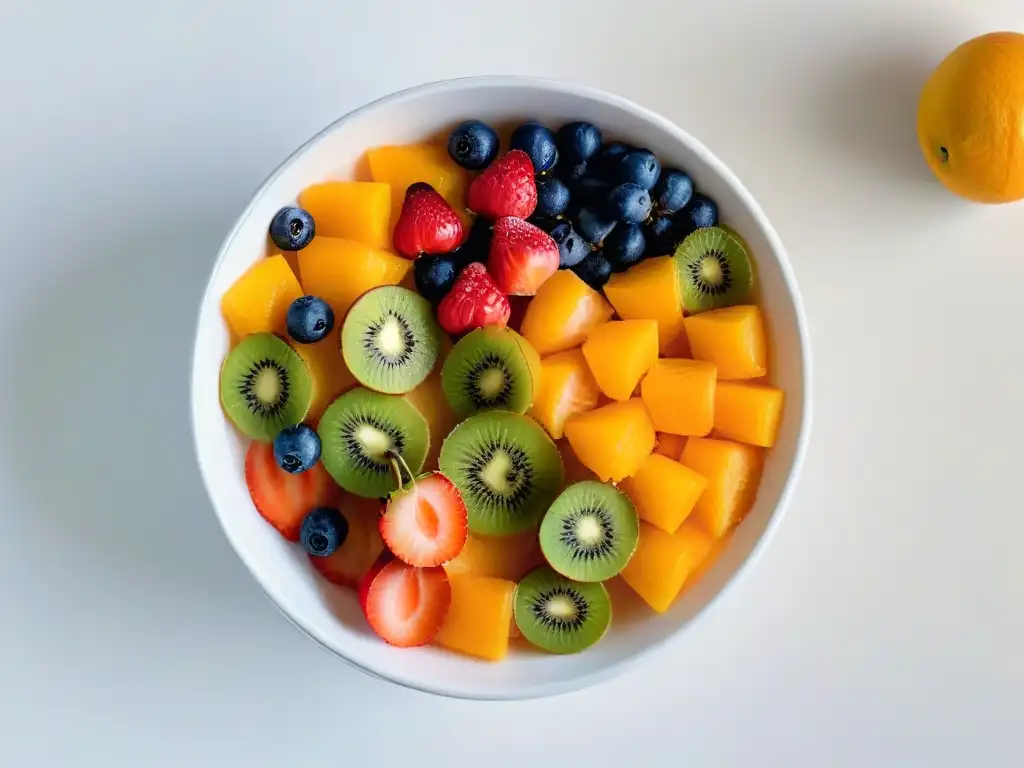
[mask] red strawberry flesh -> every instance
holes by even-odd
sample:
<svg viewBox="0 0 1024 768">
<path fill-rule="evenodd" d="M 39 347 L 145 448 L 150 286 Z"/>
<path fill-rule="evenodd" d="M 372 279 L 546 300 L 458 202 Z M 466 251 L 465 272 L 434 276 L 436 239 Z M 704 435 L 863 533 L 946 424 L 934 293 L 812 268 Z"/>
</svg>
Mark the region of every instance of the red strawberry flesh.
<svg viewBox="0 0 1024 768">
<path fill-rule="evenodd" d="M 380 519 L 380 534 L 387 546 L 396 557 L 410 565 L 425 567 L 441 565 L 456 557 L 463 550 L 468 534 L 468 516 L 461 494 L 450 480 L 442 474 L 436 472 L 416 480 L 414 484 L 393 494 L 388 502 L 386 514 Z"/>
<path fill-rule="evenodd" d="M 415 183 L 408 188 L 399 219 L 394 229 L 393 242 L 398 253 L 407 258 L 414 258 L 421 254 L 438 254 L 450 252 L 463 241 L 463 223 L 447 201 L 429 185 L 424 183 Z"/>
<path fill-rule="evenodd" d="M 543 283 L 558 270 L 559 262 L 559 249 L 553 238 L 541 229 L 519 218 L 505 217 L 495 222 L 488 263 L 488 268 L 498 288 L 506 294 L 532 296 Z"/>
<path fill-rule="evenodd" d="M 505 216 L 514 216 L 525 219 L 534 213 L 537 203 L 537 191 L 534 176 L 534 168 L 529 156 L 523 150 L 512 150 L 495 162 L 473 180 L 468 191 L 468 204 L 471 209 L 484 217 L 495 220 Z"/>
<path fill-rule="evenodd" d="M 395 559 L 391 553 L 385 550 L 379 555 L 377 559 L 359 582 L 358 591 L 358 602 L 365 617 L 367 608 L 367 601 L 369 590 L 374 580 L 383 568 Z"/>
<path fill-rule="evenodd" d="M 390 644 L 397 647 L 412 647 L 424 645 L 435 637 L 447 615 L 451 600 L 451 588 L 445 571 L 442 567 L 422 568 L 410 566 L 398 560 L 393 560 L 382 568 L 373 579 L 366 596 L 366 617 L 373 631 Z"/>
</svg>

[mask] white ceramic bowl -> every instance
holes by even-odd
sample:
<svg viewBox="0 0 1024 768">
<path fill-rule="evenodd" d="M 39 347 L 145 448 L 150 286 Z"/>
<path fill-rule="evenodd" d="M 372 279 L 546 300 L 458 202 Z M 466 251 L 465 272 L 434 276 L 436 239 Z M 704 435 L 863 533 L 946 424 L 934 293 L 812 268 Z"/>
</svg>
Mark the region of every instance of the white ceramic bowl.
<svg viewBox="0 0 1024 768">
<path fill-rule="evenodd" d="M 192 418 L 199 466 L 216 514 L 232 546 L 277 607 L 318 643 L 364 671 L 409 687 L 448 696 L 485 699 L 518 699 L 549 695 L 584 687 L 622 671 L 628 665 L 678 637 L 755 558 L 776 526 L 790 495 L 804 455 L 810 424 L 810 355 L 807 327 L 796 283 L 781 242 L 756 202 L 733 174 L 709 150 L 671 122 L 624 99 L 592 89 L 546 81 L 511 78 L 476 78 L 441 82 L 404 91 L 365 106 L 335 122 L 288 157 L 255 194 L 224 243 L 217 258 L 199 312 L 192 375 Z M 267 251 L 266 226 L 279 207 L 293 203 L 304 186 L 329 178 L 350 178 L 365 149 L 379 144 L 412 142 L 442 133 L 458 122 L 471 117 L 494 123 L 511 123 L 534 117 L 553 127 L 576 118 L 594 122 L 608 136 L 652 149 L 664 164 L 687 169 L 700 189 L 718 202 L 723 221 L 741 234 L 755 258 L 760 287 L 759 301 L 766 313 L 770 340 L 772 377 L 788 396 L 779 438 L 768 459 L 756 504 L 714 565 L 664 616 L 649 610 L 617 579 L 611 583 L 615 612 L 612 628 L 599 644 L 578 655 L 556 656 L 516 649 L 503 663 L 480 662 L 433 647 L 405 650 L 391 648 L 373 635 L 360 615 L 355 593 L 325 583 L 317 576 L 298 547 L 286 542 L 258 516 L 250 500 L 243 475 L 243 444 L 223 414 L 218 399 L 219 368 L 228 348 L 228 336 L 219 309 L 219 298 L 236 278 Z"/>
</svg>

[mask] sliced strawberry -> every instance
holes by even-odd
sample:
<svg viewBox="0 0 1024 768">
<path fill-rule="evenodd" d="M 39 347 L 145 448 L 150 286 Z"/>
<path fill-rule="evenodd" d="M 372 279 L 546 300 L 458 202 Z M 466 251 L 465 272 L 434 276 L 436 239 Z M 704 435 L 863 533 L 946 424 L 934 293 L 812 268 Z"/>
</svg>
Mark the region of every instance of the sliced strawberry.
<svg viewBox="0 0 1024 768">
<path fill-rule="evenodd" d="M 358 587 L 365 575 L 384 550 L 384 544 L 379 533 L 379 522 L 382 506 L 379 500 L 367 499 L 345 494 L 338 507 L 348 522 L 348 534 L 339 549 L 327 557 L 310 557 L 310 561 L 316 570 L 330 582 L 346 586 Z"/>
<path fill-rule="evenodd" d="M 435 254 L 448 253 L 457 247 L 463 240 L 463 223 L 449 203 L 427 183 L 416 182 L 407 189 L 400 216 L 394 230 L 393 243 L 399 254 L 408 258 L 414 258 L 421 254 Z"/>
<path fill-rule="evenodd" d="M 371 583 L 366 598 L 366 617 L 373 631 L 391 645 L 399 647 L 411 647 L 424 645 L 434 638 L 445 620 L 451 601 L 451 589 L 446 572 L 442 567 L 420 568 L 408 565 L 398 560 L 393 560 L 382 568 Z"/>
<path fill-rule="evenodd" d="M 342 492 L 320 462 L 301 474 L 291 474 L 281 469 L 274 458 L 273 444 L 264 442 L 252 442 L 247 450 L 245 462 L 245 478 L 253 502 L 259 514 L 288 540 L 298 541 L 302 523 L 307 514 L 317 507 L 336 507 Z"/>
<path fill-rule="evenodd" d="M 442 300 L 438 306 L 438 322 L 448 334 L 458 335 L 486 325 L 506 326 L 511 310 L 507 297 L 500 291 L 484 265 L 478 262 L 474 262 L 465 267 L 446 296 Z"/>
<path fill-rule="evenodd" d="M 506 217 L 500 219 L 494 224 L 488 262 L 488 268 L 498 288 L 506 294 L 533 296 L 537 290 L 559 268 L 559 248 L 551 236 L 536 226 L 518 218 Z"/>
<path fill-rule="evenodd" d="M 367 599 L 370 587 L 377 575 L 387 565 L 395 559 L 393 555 L 384 549 L 370 568 L 361 579 L 358 586 L 358 602 L 365 617 L 367 610 Z"/>
<path fill-rule="evenodd" d="M 468 191 L 468 204 L 471 209 L 482 216 L 494 220 L 507 216 L 514 216 L 525 219 L 534 213 L 537 203 L 537 192 L 532 161 L 527 153 L 521 150 L 512 150 L 490 166 L 472 181 Z"/>
<path fill-rule="evenodd" d="M 468 519 L 466 507 L 459 491 L 447 477 L 434 471 L 391 495 L 384 515 L 380 520 L 380 533 L 386 545 L 395 556 L 407 564 L 422 567 L 429 567 L 441 565 L 456 557 L 463 550 L 468 534 Z"/>
</svg>

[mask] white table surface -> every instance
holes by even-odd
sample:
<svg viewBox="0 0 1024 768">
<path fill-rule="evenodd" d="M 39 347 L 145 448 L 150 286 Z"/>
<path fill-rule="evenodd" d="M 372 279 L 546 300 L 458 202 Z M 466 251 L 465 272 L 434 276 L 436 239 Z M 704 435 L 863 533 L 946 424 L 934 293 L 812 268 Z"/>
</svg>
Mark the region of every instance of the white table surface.
<svg viewBox="0 0 1024 768">
<path fill-rule="evenodd" d="M 1024 204 L 990 209 L 960 202 L 933 183 L 915 145 L 916 93 L 933 65 L 963 38 L 1024 23 L 1019 0 L 933 0 L 648 2 L 519 0 L 500 11 L 473 2 L 147 2 L 11 0 L 0 5 L 0 215 L 2 235 L 0 510 L 0 766 L 627 766 L 1020 766 L 1024 720 L 1024 356 L 1020 338 L 1024 268 Z M 757 568 L 678 642 L 665 661 L 582 693 L 527 703 L 472 704 L 412 693 L 357 673 L 318 649 L 276 612 L 229 549 L 199 484 L 185 411 L 194 311 L 218 244 L 249 195 L 283 156 L 325 124 L 367 100 L 422 81 L 481 73 L 522 73 L 582 81 L 621 93 L 669 116 L 708 144 L 750 186 L 787 244 L 811 321 L 817 382 L 815 427 L 804 475 L 776 538 Z"/>
</svg>

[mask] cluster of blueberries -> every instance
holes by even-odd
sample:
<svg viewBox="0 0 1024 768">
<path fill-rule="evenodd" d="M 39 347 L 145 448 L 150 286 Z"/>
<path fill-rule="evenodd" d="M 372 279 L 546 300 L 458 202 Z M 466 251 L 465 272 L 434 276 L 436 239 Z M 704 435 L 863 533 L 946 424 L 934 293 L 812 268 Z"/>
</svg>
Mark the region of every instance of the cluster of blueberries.
<svg viewBox="0 0 1024 768">
<path fill-rule="evenodd" d="M 714 200 L 695 192 L 693 180 L 682 170 L 663 166 L 649 149 L 636 148 L 619 141 L 603 143 L 600 128 L 588 122 L 571 122 L 554 131 L 539 123 L 527 122 L 514 129 L 509 148 L 522 150 L 529 156 L 535 169 L 538 198 L 537 208 L 530 221 L 551 234 L 560 249 L 560 268 L 570 268 L 595 289 L 604 285 L 613 271 L 624 271 L 648 256 L 669 254 L 693 230 L 718 224 L 718 211 Z M 499 138 L 493 129 L 481 121 L 462 122 L 451 134 L 448 147 L 450 156 L 460 165 L 473 171 L 487 167 L 499 153 Z M 466 258 L 479 253 L 474 247 L 486 247 L 489 239 L 483 222 L 462 247 Z"/>
</svg>

